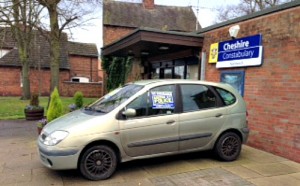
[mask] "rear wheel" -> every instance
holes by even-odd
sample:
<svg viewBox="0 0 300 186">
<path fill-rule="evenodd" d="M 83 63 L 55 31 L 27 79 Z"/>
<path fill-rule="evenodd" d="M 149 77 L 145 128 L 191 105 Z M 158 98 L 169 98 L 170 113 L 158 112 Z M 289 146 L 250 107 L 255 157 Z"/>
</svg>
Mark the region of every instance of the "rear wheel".
<svg viewBox="0 0 300 186">
<path fill-rule="evenodd" d="M 79 168 L 82 175 L 86 178 L 92 180 L 103 180 L 108 178 L 115 172 L 117 164 L 117 159 L 116 154 L 113 149 L 107 146 L 103 145 L 97 145 L 99 146 L 94 146 L 86 150 L 80 160 L 80 163 Z"/>
<path fill-rule="evenodd" d="M 214 150 L 216 154 L 221 160 L 226 161 L 232 161 L 237 159 L 240 154 L 242 144 L 241 141 L 240 137 L 235 133 L 231 132 L 226 132 L 219 138 L 215 146 Z"/>
</svg>

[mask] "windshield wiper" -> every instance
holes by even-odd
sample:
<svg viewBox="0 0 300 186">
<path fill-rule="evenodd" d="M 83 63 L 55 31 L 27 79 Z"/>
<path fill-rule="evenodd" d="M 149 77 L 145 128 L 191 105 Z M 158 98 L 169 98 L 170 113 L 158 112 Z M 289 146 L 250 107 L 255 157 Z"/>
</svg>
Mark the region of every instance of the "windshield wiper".
<svg viewBox="0 0 300 186">
<path fill-rule="evenodd" d="M 84 110 L 88 110 L 89 111 L 93 110 L 93 108 L 89 106 L 85 106 L 84 109 Z"/>
<path fill-rule="evenodd" d="M 104 113 L 108 113 L 100 109 L 95 109 L 96 112 Z"/>
</svg>

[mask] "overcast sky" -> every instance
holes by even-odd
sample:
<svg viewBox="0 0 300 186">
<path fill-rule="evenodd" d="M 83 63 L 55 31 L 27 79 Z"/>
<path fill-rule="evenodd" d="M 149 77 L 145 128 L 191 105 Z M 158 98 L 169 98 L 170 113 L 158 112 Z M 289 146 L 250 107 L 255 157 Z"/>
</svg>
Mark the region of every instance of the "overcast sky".
<svg viewBox="0 0 300 186">
<path fill-rule="evenodd" d="M 192 6 L 195 12 L 198 6 L 198 19 L 202 28 L 212 25 L 214 22 L 216 14 L 215 8 L 222 5 L 237 3 L 240 1 L 238 0 L 155 0 L 155 4 L 175 6 Z M 97 18 L 90 23 L 94 26 L 91 26 L 83 28 L 77 28 L 73 30 L 73 41 L 87 43 L 96 43 L 99 51 L 103 44 L 102 39 L 102 13 L 101 9 L 94 14 Z M 140 2 L 143 0 L 121 0 L 123 1 L 136 2 Z"/>
</svg>

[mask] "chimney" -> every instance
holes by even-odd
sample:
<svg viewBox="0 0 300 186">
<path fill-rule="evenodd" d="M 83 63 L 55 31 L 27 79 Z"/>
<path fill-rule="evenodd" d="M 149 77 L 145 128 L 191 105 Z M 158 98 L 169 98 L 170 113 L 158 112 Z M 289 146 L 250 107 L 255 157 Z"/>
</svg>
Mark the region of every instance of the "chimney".
<svg viewBox="0 0 300 186">
<path fill-rule="evenodd" d="M 154 9 L 155 8 L 154 1 L 155 0 L 143 0 L 143 2 L 144 8 L 149 9 Z"/>
</svg>

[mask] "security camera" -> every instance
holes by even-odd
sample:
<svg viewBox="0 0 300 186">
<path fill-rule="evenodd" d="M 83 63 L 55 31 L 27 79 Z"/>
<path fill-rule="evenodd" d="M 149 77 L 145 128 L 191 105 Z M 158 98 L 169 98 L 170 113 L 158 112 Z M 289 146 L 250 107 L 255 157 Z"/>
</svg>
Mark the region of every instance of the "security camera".
<svg viewBox="0 0 300 186">
<path fill-rule="evenodd" d="M 229 28 L 229 32 L 230 36 L 234 39 L 236 38 L 240 29 L 240 26 L 238 25 L 234 25 L 236 26 L 233 26 Z"/>
</svg>

